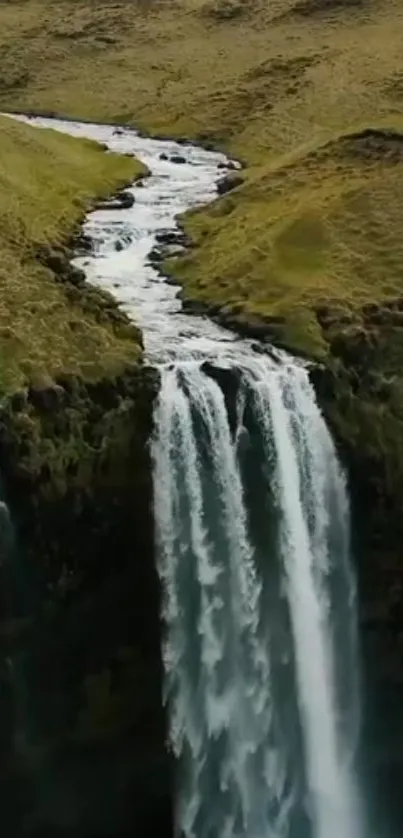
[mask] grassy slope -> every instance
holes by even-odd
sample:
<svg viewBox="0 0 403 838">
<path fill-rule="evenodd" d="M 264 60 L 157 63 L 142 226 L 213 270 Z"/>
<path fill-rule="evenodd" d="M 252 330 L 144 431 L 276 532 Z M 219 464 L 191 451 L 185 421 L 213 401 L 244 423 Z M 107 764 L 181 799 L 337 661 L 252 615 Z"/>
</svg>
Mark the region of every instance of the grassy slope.
<svg viewBox="0 0 403 838">
<path fill-rule="evenodd" d="M 343 313 L 374 300 L 380 301 L 403 292 L 401 266 L 403 262 L 403 245 L 400 225 L 403 189 L 403 141 L 376 136 L 366 139 L 338 140 L 327 147 L 304 152 L 303 160 L 297 159 L 281 168 L 261 173 L 242 188 L 242 201 L 234 193 L 203 214 L 194 214 L 187 224 L 200 248 L 180 262 L 175 270 L 182 278 L 189 296 L 207 301 L 211 299 L 236 313 L 240 319 L 262 318 L 275 323 L 274 330 L 287 344 L 320 356 L 326 352 L 326 345 L 315 311 L 331 306 Z"/>
<path fill-rule="evenodd" d="M 46 375 L 54 375 L 63 370 L 94 376 L 103 371 L 116 370 L 124 362 L 138 358 L 139 346 L 128 333 L 127 337 L 107 322 L 99 323 L 93 313 L 85 312 L 78 299 L 76 304 L 68 303 L 65 288 L 55 281 L 51 273 L 37 258 L 38 251 L 62 244 L 73 230 L 94 196 L 108 193 L 126 182 L 138 171 L 139 164 L 126 158 L 104 154 L 96 144 L 74 140 L 51 131 L 42 132 L 5 118 L 0 119 L 0 389 L 4 391 L 19 385 L 27 378 L 39 381 Z"/>
<path fill-rule="evenodd" d="M 366 128 L 402 127 L 403 61 L 401 54 L 403 11 L 398 0 L 225 0 L 118 0 L 114 4 L 83 1 L 32 0 L 2 4 L 0 11 L 0 100 L 8 107 L 32 107 L 99 119 L 134 120 L 156 132 L 212 138 L 249 163 L 244 186 L 217 206 L 193 217 L 189 224 L 200 247 L 178 267 L 191 296 L 229 306 L 241 314 L 286 318 L 282 333 L 289 343 L 320 355 L 327 349 L 316 319 L 315 307 L 329 303 L 349 308 L 400 293 L 402 250 L 399 222 L 402 212 L 402 157 L 394 142 L 382 138 L 366 148 L 345 137 Z"/>
<path fill-rule="evenodd" d="M 199 246 L 175 266 L 189 296 L 228 307 L 243 317 L 279 318 L 278 336 L 293 346 L 326 358 L 331 351 L 347 369 L 347 383 L 334 417 L 343 435 L 388 469 L 387 482 L 395 493 L 403 489 L 403 344 L 400 312 L 384 302 L 403 297 L 401 220 L 403 216 L 403 160 L 401 136 L 391 136 L 388 129 L 403 130 L 403 9 L 400 0 L 139 0 L 98 0 L 13 0 L 0 4 L 0 104 L 6 108 L 30 108 L 92 118 L 133 121 L 154 132 L 210 139 L 247 162 L 243 185 L 215 205 L 192 216 L 188 222 Z M 316 311 L 322 310 L 320 327 Z"/>
</svg>

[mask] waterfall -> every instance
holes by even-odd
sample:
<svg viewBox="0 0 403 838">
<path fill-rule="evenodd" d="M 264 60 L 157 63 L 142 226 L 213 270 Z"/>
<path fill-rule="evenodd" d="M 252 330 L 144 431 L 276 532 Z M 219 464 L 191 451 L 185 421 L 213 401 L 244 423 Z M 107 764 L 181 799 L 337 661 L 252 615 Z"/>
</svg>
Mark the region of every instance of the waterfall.
<svg viewBox="0 0 403 838">
<path fill-rule="evenodd" d="M 156 413 L 153 446 L 156 518 L 160 569 L 164 592 L 166 695 L 170 717 L 170 741 L 179 763 L 177 822 L 178 836 L 197 838 L 361 838 L 353 771 L 354 754 L 359 721 L 358 704 L 354 582 L 349 561 L 349 526 L 346 490 L 331 437 L 318 408 L 305 368 L 287 363 L 275 364 L 268 358 L 251 355 L 236 364 L 237 395 L 231 407 L 215 375 L 195 359 L 161 368 L 161 387 Z"/>
<path fill-rule="evenodd" d="M 125 312 L 142 328 L 147 361 L 162 366 L 153 443 L 155 511 L 160 571 L 164 593 L 166 697 L 170 722 L 170 744 L 178 762 L 177 838 L 364 838 L 354 778 L 354 764 L 359 726 L 355 592 L 349 552 L 349 512 L 345 485 L 331 438 L 318 408 L 305 368 L 279 357 L 277 362 L 255 352 L 253 342 L 240 339 L 208 318 L 184 313 L 175 285 L 165 281 L 155 263 L 171 247 L 182 249 L 185 240 L 176 223 L 177 215 L 215 199 L 218 181 L 235 166 L 223 155 L 186 144 L 142 137 L 135 130 L 13 115 L 16 119 L 102 142 L 113 152 L 136 155 L 152 173 L 138 188 L 133 185 L 134 205 L 118 213 L 106 207 L 88 216 L 84 231 L 93 241 L 93 252 L 75 260 L 91 283 L 113 294 Z"/>
<path fill-rule="evenodd" d="M 354 603 L 354 588 L 349 564 L 348 509 L 345 488 L 332 441 L 317 405 L 305 371 L 289 365 L 270 375 L 263 367 L 252 379 L 255 383 L 253 394 L 258 421 L 264 435 L 267 456 L 272 445 L 276 453 L 276 491 L 281 513 L 279 541 L 286 582 L 286 593 L 291 621 L 297 685 L 297 696 L 304 742 L 306 776 L 310 799 L 312 831 L 315 838 L 358 838 L 359 827 L 353 781 L 349 768 L 358 729 Z M 346 631 L 337 644 L 337 620 Z M 332 575 L 337 574 L 340 592 L 332 589 Z M 346 721 L 343 726 L 341 715 L 344 711 Z"/>
</svg>

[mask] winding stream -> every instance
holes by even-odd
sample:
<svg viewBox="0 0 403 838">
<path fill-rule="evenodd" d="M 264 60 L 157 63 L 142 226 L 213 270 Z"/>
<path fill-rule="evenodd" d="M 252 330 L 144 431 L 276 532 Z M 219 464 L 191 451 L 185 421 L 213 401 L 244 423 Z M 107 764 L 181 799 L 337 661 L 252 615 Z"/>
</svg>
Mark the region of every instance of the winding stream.
<svg viewBox="0 0 403 838">
<path fill-rule="evenodd" d="M 233 333 L 221 328 L 205 317 L 191 317 L 182 312 L 177 288 L 164 281 L 150 259 L 151 252 L 158 243 L 158 235 L 175 231 L 180 235 L 175 219 L 180 214 L 193 207 L 210 202 L 217 196 L 217 181 L 226 174 L 227 158 L 222 154 L 206 151 L 196 146 L 141 137 L 135 131 L 106 126 L 39 118 L 27 118 L 20 116 L 20 120 L 41 127 L 52 128 L 76 137 L 89 138 L 104 144 L 113 152 L 136 155 L 149 169 L 151 175 L 127 190 L 135 197 L 135 204 L 128 210 L 97 210 L 88 216 L 83 230 L 94 242 L 94 255 L 75 259 L 75 264 L 85 270 L 89 282 L 108 291 L 121 303 L 121 307 L 143 331 L 146 354 L 152 363 L 169 358 L 187 357 L 196 353 L 216 355 L 217 351 L 226 350 L 229 344 L 243 345 Z M 185 163 L 174 163 L 171 158 L 184 159 Z"/>
<path fill-rule="evenodd" d="M 182 312 L 176 288 L 162 280 L 149 255 L 164 233 L 175 231 L 177 213 L 215 199 L 217 180 L 225 174 L 226 157 L 191 146 L 144 138 L 131 130 L 33 118 L 32 123 L 100 141 L 116 152 L 134 153 L 149 167 L 152 176 L 130 189 L 136 201 L 130 209 L 95 211 L 86 220 L 85 231 L 94 240 L 94 253 L 75 261 L 85 269 L 88 281 L 110 291 L 143 331 L 147 359 L 160 368 L 161 381 L 152 446 L 155 486 L 155 513 L 159 552 L 159 568 L 164 587 L 166 698 L 169 708 L 172 747 L 178 758 L 177 835 L 186 838 L 363 838 L 364 833 L 354 775 L 354 760 L 359 730 L 355 590 L 349 552 L 349 515 L 346 489 L 330 434 L 320 413 L 305 367 L 281 353 L 255 353 L 254 346 L 202 317 L 191 317 Z"/>
</svg>

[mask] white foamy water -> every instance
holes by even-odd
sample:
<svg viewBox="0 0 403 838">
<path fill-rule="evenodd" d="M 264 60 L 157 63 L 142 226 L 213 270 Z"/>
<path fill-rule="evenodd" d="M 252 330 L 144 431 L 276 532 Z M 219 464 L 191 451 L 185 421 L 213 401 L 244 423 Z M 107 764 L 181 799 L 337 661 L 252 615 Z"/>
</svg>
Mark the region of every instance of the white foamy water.
<svg viewBox="0 0 403 838">
<path fill-rule="evenodd" d="M 191 353 L 217 353 L 217 345 L 230 344 L 237 340 L 233 334 L 203 317 L 191 317 L 182 312 L 177 288 L 167 283 L 150 261 L 149 257 L 153 247 L 158 246 L 158 234 L 178 230 L 175 217 L 189 209 L 212 201 L 217 195 L 217 181 L 226 174 L 225 166 L 228 161 L 224 155 L 207 151 L 195 146 L 140 137 L 134 130 L 118 129 L 113 126 L 87 124 L 48 119 L 17 117 L 39 127 L 52 128 L 75 137 L 89 138 L 105 144 L 111 151 L 124 154 L 134 154 L 149 168 L 150 176 L 144 179 L 141 186 L 135 184 L 127 190 L 135 197 L 135 204 L 128 210 L 101 209 L 89 214 L 83 229 L 94 241 L 94 255 L 74 260 L 77 266 L 84 269 L 89 282 L 110 292 L 119 302 L 123 310 L 142 328 L 148 357 L 154 361 L 169 356 L 186 358 Z M 185 163 L 174 163 L 171 158 L 183 158 Z"/>
<path fill-rule="evenodd" d="M 222 389 L 200 362 L 182 362 L 163 370 L 153 447 L 155 470 L 155 502 L 161 576 L 164 581 L 167 632 L 165 659 L 173 747 L 183 761 L 178 802 L 178 822 L 184 835 L 205 838 L 237 836 L 244 838 L 286 838 L 290 835 L 319 838 L 360 838 L 360 820 L 352 766 L 357 726 L 357 701 L 354 594 L 348 551 L 348 511 L 345 487 L 330 435 L 316 405 L 305 369 L 252 357 L 238 359 L 239 382 L 237 424 L 233 429 Z M 268 499 L 276 519 L 264 555 L 259 555 L 247 507 L 248 477 L 241 465 L 238 447 L 242 429 L 243 460 L 256 442 L 270 465 L 270 474 L 263 474 L 261 503 Z M 296 713 L 301 736 L 293 739 L 282 706 L 277 679 Z M 276 586 L 277 607 L 273 615 L 265 610 L 265 584 Z M 278 638 L 277 620 L 285 624 L 285 636 Z"/>
<path fill-rule="evenodd" d="M 159 365 L 161 380 L 152 445 L 159 569 L 164 589 L 166 700 L 169 709 L 171 745 L 178 759 L 177 834 L 186 838 L 364 838 L 353 769 L 359 726 L 355 594 L 349 547 L 348 497 L 332 439 L 315 401 L 307 370 L 281 353 L 256 354 L 253 342 L 243 341 L 204 318 L 183 314 L 176 289 L 161 278 L 148 258 L 161 232 L 174 231 L 176 214 L 214 199 L 217 179 L 225 173 L 225 157 L 196 148 L 139 137 L 135 131 L 41 119 L 30 122 L 103 142 L 113 151 L 136 154 L 152 172 L 141 187 L 133 185 L 134 206 L 127 210 L 100 210 L 89 215 L 84 229 L 94 240 L 94 254 L 77 260 L 91 282 L 110 291 L 143 330 L 148 361 Z M 186 162 L 171 162 L 178 153 Z"/>
</svg>

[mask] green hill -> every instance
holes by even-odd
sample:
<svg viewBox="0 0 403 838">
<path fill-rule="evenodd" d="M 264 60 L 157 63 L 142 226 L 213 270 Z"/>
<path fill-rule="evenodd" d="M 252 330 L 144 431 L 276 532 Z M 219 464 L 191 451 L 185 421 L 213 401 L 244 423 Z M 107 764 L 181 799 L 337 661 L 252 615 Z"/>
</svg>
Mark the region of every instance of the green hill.
<svg viewBox="0 0 403 838">
<path fill-rule="evenodd" d="M 141 168 L 137 162 L 127 158 L 104 154 L 101 148 L 93 143 L 74 140 L 52 131 L 41 131 L 6 118 L 0 118 L 0 386 L 2 391 L 11 390 L 29 380 L 42 381 L 63 371 L 81 373 L 86 377 L 95 377 L 104 371 L 115 372 L 127 362 L 139 358 L 140 349 L 137 332 L 121 320 L 114 322 L 107 312 L 114 309 L 113 303 L 95 290 L 84 290 L 79 281 L 72 284 L 68 268 L 66 244 L 95 196 L 106 195 L 135 176 Z M 57 267 L 58 277 L 56 282 L 52 265 Z"/>
</svg>

